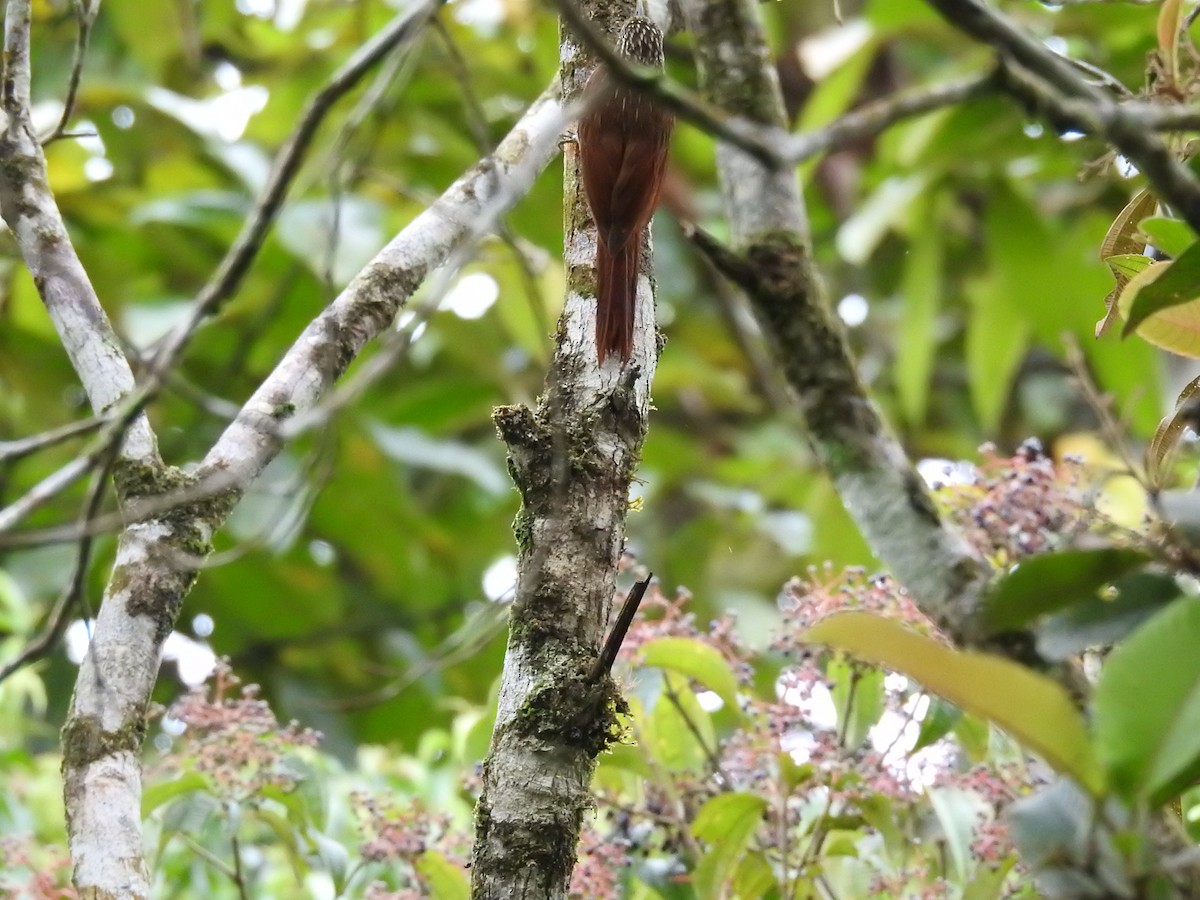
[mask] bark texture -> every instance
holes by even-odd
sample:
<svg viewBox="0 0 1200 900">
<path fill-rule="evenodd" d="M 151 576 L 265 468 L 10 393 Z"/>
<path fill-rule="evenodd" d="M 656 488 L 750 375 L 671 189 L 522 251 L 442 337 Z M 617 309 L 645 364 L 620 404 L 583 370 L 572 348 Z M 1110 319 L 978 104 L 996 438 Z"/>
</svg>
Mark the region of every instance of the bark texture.
<svg viewBox="0 0 1200 900">
<path fill-rule="evenodd" d="M 718 168 L 731 229 L 732 253 L 701 237 L 701 241 L 716 263 L 745 289 L 777 362 L 794 388 L 814 449 L 833 478 L 841 498 L 876 554 L 913 595 L 921 608 L 947 632 L 969 642 L 980 638 L 977 620 L 979 594 L 992 573 L 958 533 L 942 522 L 922 481 L 860 381 L 839 322 L 830 310 L 824 288 L 812 259 L 807 215 L 795 173 L 789 168 L 768 166 L 739 148 L 718 144 Z M 726 110 L 739 112 L 766 127 L 785 126 L 782 99 L 755 5 L 747 0 L 683 0 L 684 15 L 694 36 L 702 89 L 707 99 Z"/>
<path fill-rule="evenodd" d="M 519 553 L 518 583 L 491 747 L 483 772 L 484 789 L 477 808 L 472 897 L 493 900 L 566 897 L 583 814 L 591 803 L 589 784 L 596 755 L 617 736 L 616 713 L 622 702 L 610 678 L 589 684 L 588 673 L 598 653 L 614 595 L 615 574 L 623 544 L 628 492 L 646 432 L 650 384 L 657 357 L 652 290 L 647 274 L 640 276 L 632 358 L 624 364 L 614 355 L 598 366 L 594 339 L 595 235 L 580 182 L 575 147 L 568 142 L 565 152 L 565 253 L 569 284 L 554 355 L 536 411 L 519 406 L 497 408 L 493 419 L 508 448 L 510 472 L 522 498 L 514 527 Z M 566 98 L 577 96 L 591 66 L 577 38 L 563 30 L 561 75 Z M 584 12 L 611 36 L 633 9 L 584 3 Z M 650 273 L 649 256 L 643 255 L 642 273 Z"/>
<path fill-rule="evenodd" d="M 64 777 L 70 847 L 80 895 L 98 898 L 148 898 L 150 883 L 142 848 L 140 751 L 148 700 L 157 674 L 162 645 L 172 628 L 210 542 L 248 486 L 279 451 L 288 435 L 286 424 L 295 417 L 312 414 L 327 391 L 367 342 L 382 333 L 428 274 L 488 232 L 502 214 L 525 193 L 556 151 L 564 117 L 554 88 L 537 101 L 492 155 L 478 163 L 387 245 L 328 308 L 312 322 L 218 440 L 196 473 L 188 475 L 161 465 L 124 460 L 116 468 L 118 490 L 132 523 L 122 534 L 89 651 L 82 665 L 64 734 Z"/>
</svg>

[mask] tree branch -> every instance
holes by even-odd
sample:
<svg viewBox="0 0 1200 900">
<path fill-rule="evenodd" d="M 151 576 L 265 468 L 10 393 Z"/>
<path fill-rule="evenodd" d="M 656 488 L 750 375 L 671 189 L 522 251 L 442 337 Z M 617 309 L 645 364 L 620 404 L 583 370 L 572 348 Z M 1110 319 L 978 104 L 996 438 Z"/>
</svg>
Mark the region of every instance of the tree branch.
<svg viewBox="0 0 1200 900">
<path fill-rule="evenodd" d="M 80 540 L 71 577 L 48 616 L 44 630 L 34 638 L 12 659 L 0 666 L 0 683 L 25 666 L 42 658 L 54 649 L 65 631 L 71 613 L 85 598 L 85 581 L 92 557 L 93 536 L 85 534 Z M 111 452 L 104 465 L 96 469 L 80 517 L 81 524 L 89 522 L 98 514 L 108 480 L 112 457 Z"/>
<path fill-rule="evenodd" d="M 958 533 L 942 522 L 919 476 L 862 385 L 812 259 L 806 211 L 794 176 L 768 169 L 737 148 L 718 143 L 718 167 L 732 232 L 732 250 L 697 232 L 693 234 L 698 246 L 746 291 L 775 357 L 796 393 L 815 450 L 833 478 L 841 498 L 877 555 L 887 564 L 928 615 L 950 634 L 968 642 L 981 638 L 977 617 L 979 596 L 991 571 Z M 682 10 L 694 33 L 703 89 L 711 101 L 725 108 L 737 107 L 755 120 L 774 127 L 783 122 L 783 102 L 755 8 L 745 0 L 685 0 Z"/>
<path fill-rule="evenodd" d="M 334 104 L 357 85 L 378 62 L 398 48 L 410 46 L 420 37 L 429 21 L 446 0 L 425 0 L 398 14 L 343 64 L 308 102 L 296 127 L 275 157 L 270 173 L 250 215 L 215 272 L 199 293 L 188 318 L 170 336 L 157 355 L 152 368 L 158 373 L 169 370 L 179 358 L 195 330 L 233 294 L 250 267 L 299 169 L 319 127 Z"/>
<path fill-rule="evenodd" d="M 1004 88 L 1060 129 L 1073 128 L 1103 139 L 1127 158 L 1146 176 L 1159 199 L 1169 206 L 1200 234 L 1200 181 L 1146 125 L 1135 106 L 1115 102 L 1107 93 L 1088 82 L 1069 62 L 1011 23 L 1008 19 L 979 0 L 927 0 L 949 23 L 996 50 L 1005 65 Z"/>
<path fill-rule="evenodd" d="M 433 270 L 482 233 L 525 192 L 556 152 L 565 116 L 554 86 L 535 102 L 491 156 L 478 163 L 400 233 L 308 327 L 222 435 L 195 474 L 146 468 L 117 473 L 131 521 L 120 536 L 114 565 L 64 731 L 64 788 L 76 885 L 84 895 L 144 898 L 150 892 L 140 830 L 140 746 L 146 706 L 158 671 L 160 651 L 213 537 L 245 490 L 282 446 L 279 423 L 311 408 L 368 341 L 388 327 L 394 315 Z M 170 513 L 143 519 L 144 508 L 167 503 Z"/>
<path fill-rule="evenodd" d="M 483 788 L 477 808 L 471 895 L 478 900 L 559 900 L 566 896 L 584 809 L 591 804 L 589 785 L 597 755 L 612 738 L 617 697 L 611 679 L 590 682 L 613 601 L 616 570 L 624 541 L 629 486 L 639 458 L 647 427 L 650 383 L 658 360 L 648 252 L 644 251 L 636 305 L 633 354 L 624 364 L 597 364 L 593 312 L 595 232 L 580 183 L 576 148 L 568 143 L 564 152 L 565 260 L 567 291 L 554 354 L 536 411 L 517 405 L 497 408 L 493 419 L 508 450 L 510 471 L 522 497 L 515 525 L 518 553 L 518 581 L 491 745 L 483 772 Z M 576 97 L 591 70 L 590 59 L 569 29 L 560 31 L 561 76 L 566 98 Z M 613 32 L 630 10 L 605 0 L 588 0 L 586 14 Z"/>
<path fill-rule="evenodd" d="M 67 128 L 74 110 L 91 32 L 100 8 L 101 0 L 73 0 L 77 24 L 77 32 L 73 60 L 61 116 L 53 131 L 42 141 L 43 145 L 68 136 Z"/>
<path fill-rule="evenodd" d="M 0 213 L 12 232 L 39 293 L 96 414 L 102 414 L 135 388 L 133 372 L 70 240 L 48 182 L 45 158 L 33 130 L 29 104 L 30 78 L 29 40 L 30 0 L 8 0 L 5 17 L 5 68 L 0 96 L 3 118 L 0 127 L 0 157 L 6 161 L 0 169 Z M 132 421 L 120 451 L 123 459 L 149 464 L 159 462 L 155 438 L 145 414 L 140 414 Z"/>
</svg>

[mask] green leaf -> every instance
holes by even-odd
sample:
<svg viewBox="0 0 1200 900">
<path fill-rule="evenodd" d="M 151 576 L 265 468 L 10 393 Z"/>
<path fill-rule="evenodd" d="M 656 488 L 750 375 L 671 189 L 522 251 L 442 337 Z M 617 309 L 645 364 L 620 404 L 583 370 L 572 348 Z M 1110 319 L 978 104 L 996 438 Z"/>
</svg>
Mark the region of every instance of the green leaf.
<svg viewBox="0 0 1200 900">
<path fill-rule="evenodd" d="M 692 824 L 691 832 L 696 837 L 712 846 L 698 863 L 693 877 L 698 897 L 715 898 L 722 896 L 722 889 L 732 875 L 750 842 L 766 808 L 766 801 L 759 796 L 738 792 L 717 795 L 708 801 L 700 810 Z"/>
<path fill-rule="evenodd" d="M 980 796 L 964 789 L 952 787 L 937 787 L 928 789 L 927 794 L 946 840 L 954 870 L 954 881 L 961 884 L 970 873 L 972 862 L 971 847 L 975 825 L 986 813 L 989 807 Z"/>
<path fill-rule="evenodd" d="M 910 425 L 918 425 L 924 420 L 937 345 L 936 320 L 941 301 L 944 262 L 943 235 L 939 229 L 924 227 L 918 231 L 906 261 L 901 287 L 904 304 L 896 348 L 895 374 L 896 388 L 901 409 Z"/>
<path fill-rule="evenodd" d="M 1128 798 L 1148 799 L 1157 804 L 1169 799 L 1181 777 L 1193 771 L 1200 760 L 1200 614 L 1200 596 L 1178 600 L 1144 625 L 1108 656 L 1094 698 L 1094 722 L 1099 756 L 1108 768 L 1113 786 Z"/>
<path fill-rule="evenodd" d="M 962 900 L 998 900 L 1003 897 L 1013 896 L 1004 892 L 1004 883 L 1009 873 L 1017 862 L 1017 856 L 1012 853 L 997 864 L 977 866 L 975 875 L 963 889 Z"/>
<path fill-rule="evenodd" d="M 349 282 L 379 251 L 385 240 L 383 225 L 384 211 L 381 204 L 374 200 L 362 197 L 343 196 L 334 203 L 323 200 L 297 200 L 285 206 L 278 216 L 276 232 L 281 243 L 293 253 L 296 259 L 322 278 L 328 275 L 334 285 L 341 286 Z"/>
<path fill-rule="evenodd" d="M 505 494 L 510 488 L 510 481 L 500 464 L 491 453 L 460 441 L 434 438 L 421 429 L 409 427 L 391 427 L 379 422 L 369 422 L 369 431 L 377 446 L 390 458 L 408 465 L 468 478 L 485 491 L 494 495 Z"/>
<path fill-rule="evenodd" d="M 955 651 L 894 621 L 870 614 L 850 611 L 832 615 L 808 630 L 804 640 L 835 646 L 865 660 L 880 664 L 912 677 L 966 711 L 981 715 L 1000 726 L 1021 743 L 1041 756 L 1055 769 L 1072 777 L 1092 793 L 1099 794 L 1104 790 L 1104 778 L 1093 756 L 1084 720 L 1060 685 L 1017 664 L 995 656 Z"/>
<path fill-rule="evenodd" d="M 754 851 L 746 854 L 739 862 L 733 877 L 734 894 L 741 900 L 759 900 L 778 884 L 773 870 L 761 852 Z"/>
<path fill-rule="evenodd" d="M 737 679 L 728 661 L 715 648 L 696 639 L 681 637 L 664 637 L 650 641 L 641 648 L 641 654 L 646 665 L 678 673 L 699 682 L 720 696 L 726 708 L 736 714 L 740 713 L 737 698 Z"/>
<path fill-rule="evenodd" d="M 917 739 L 910 753 L 914 753 L 931 745 L 948 734 L 955 725 L 962 717 L 962 710 L 938 696 L 933 696 L 921 724 Z"/>
<path fill-rule="evenodd" d="M 854 213 L 842 223 L 836 237 L 837 248 L 844 260 L 855 265 L 864 265 L 888 232 L 908 214 L 914 202 L 929 189 L 929 176 L 925 173 L 901 176 L 891 176 L 884 180 L 867 199 L 857 206 Z"/>
<path fill-rule="evenodd" d="M 207 777 L 193 769 L 170 781 L 153 783 L 144 790 L 141 803 L 141 813 L 144 818 L 165 803 L 190 792 L 208 789 L 210 783 Z"/>
<path fill-rule="evenodd" d="M 181 833 L 191 836 L 197 835 L 214 819 L 221 815 L 221 803 L 210 794 L 192 791 L 181 794 L 165 808 L 162 818 L 160 850 L 170 837 L 177 833 Z"/>
<path fill-rule="evenodd" d="M 1147 475 L 1155 488 L 1162 488 L 1170 477 L 1170 463 L 1177 445 L 1185 430 L 1195 418 L 1196 408 L 1195 398 L 1200 391 L 1200 376 L 1191 380 L 1181 391 L 1175 402 L 1175 409 L 1172 414 L 1161 419 L 1144 454 Z"/>
<path fill-rule="evenodd" d="M 609 768 L 627 772 L 645 779 L 650 779 L 653 775 L 653 770 L 646 760 L 644 755 L 638 751 L 636 747 L 625 743 L 611 744 L 598 759 L 598 767 L 603 768 Z"/>
<path fill-rule="evenodd" d="M 313 845 L 322 869 L 330 874 L 336 889 L 340 892 L 344 889 L 349 862 L 349 851 L 342 843 L 316 829 L 309 829 L 307 836 Z"/>
<path fill-rule="evenodd" d="M 416 862 L 415 868 L 430 890 L 428 896 L 434 900 L 470 900 L 470 885 L 463 871 L 437 852 L 431 850 L 423 853 Z"/>
<path fill-rule="evenodd" d="M 1105 262 L 1117 277 L 1132 278 L 1149 267 L 1154 260 L 1142 254 L 1120 254 L 1104 258 Z"/>
<path fill-rule="evenodd" d="M 641 738 L 645 749 L 658 764 L 670 772 L 701 772 L 708 766 L 708 753 L 716 744 L 710 715 L 700 707 L 695 695 L 684 678 L 672 673 L 663 673 L 663 693 L 657 698 L 650 716 L 641 719 Z"/>
<path fill-rule="evenodd" d="M 1200 843 L 1200 787 L 1192 787 L 1183 793 L 1180 799 L 1180 812 L 1184 827 L 1190 839 L 1194 842 Z"/>
<path fill-rule="evenodd" d="M 856 749 L 865 742 L 869 731 L 879 720 L 884 708 L 884 673 L 878 669 L 865 669 L 861 664 L 835 659 L 826 670 L 826 678 L 833 683 L 831 692 L 841 729 L 845 735 L 845 748 Z"/>
<path fill-rule="evenodd" d="M 1107 802 L 1102 813 L 1104 825 L 1097 824 L 1098 803 L 1069 780 L 1061 779 L 1037 793 L 1018 799 L 1008 809 L 1006 814 L 1016 846 L 1024 863 L 1035 872 L 1039 889 L 1048 897 L 1126 897 L 1134 895 L 1127 872 L 1128 864 L 1115 847 L 1111 829 L 1124 829 L 1129 825 L 1127 812 L 1114 799 Z"/>
<path fill-rule="evenodd" d="M 1092 550 L 1068 550 L 1040 555 L 1019 563 L 997 582 L 984 600 L 983 623 L 990 634 L 1017 630 L 1041 616 L 1094 597 L 1097 591 L 1115 579 L 1148 562 L 1149 558 L 1139 550 L 1110 547 Z"/>
<path fill-rule="evenodd" d="M 1184 221 L 1167 217 L 1151 216 L 1142 220 L 1137 229 L 1147 238 L 1148 243 L 1168 256 L 1174 258 L 1180 256 L 1197 241 L 1195 234 Z"/>
<path fill-rule="evenodd" d="M 982 430 L 989 434 L 997 429 L 1011 390 L 1012 379 L 1025 353 L 1029 340 L 1029 324 L 996 276 L 990 274 L 987 278 L 967 284 L 967 293 L 972 307 L 967 326 L 965 350 L 970 397 Z"/>
<path fill-rule="evenodd" d="M 1037 637 L 1037 651 L 1046 659 L 1063 660 L 1091 647 L 1111 645 L 1122 639 L 1142 623 L 1180 596 L 1181 591 L 1173 576 L 1152 572 L 1136 572 L 1115 582 L 1116 596 L 1111 598 L 1098 595 L 1075 605 L 1061 614 L 1049 617 L 1039 629 Z"/>
<path fill-rule="evenodd" d="M 1125 315 L 1126 320 L 1121 336 L 1129 336 L 1149 317 L 1164 310 L 1195 300 L 1200 294 L 1200 242 L 1196 242 L 1181 255 L 1162 269 L 1160 274 L 1140 285 Z"/>
<path fill-rule="evenodd" d="M 1190 489 L 1164 490 L 1159 495 L 1158 500 L 1164 518 L 1170 523 L 1172 527 L 1193 541 L 1200 537 L 1200 498 L 1194 490 Z"/>
<path fill-rule="evenodd" d="M 951 731 L 968 760 L 974 765 L 986 761 L 989 757 L 989 752 L 992 730 L 990 724 L 984 719 L 976 715 L 963 714 L 951 725 Z"/>
<path fill-rule="evenodd" d="M 295 826 L 285 817 L 260 805 L 253 810 L 253 815 L 273 831 L 277 839 L 277 845 L 284 850 L 297 880 L 302 881 L 309 867 L 302 853 L 303 832 Z"/>
</svg>

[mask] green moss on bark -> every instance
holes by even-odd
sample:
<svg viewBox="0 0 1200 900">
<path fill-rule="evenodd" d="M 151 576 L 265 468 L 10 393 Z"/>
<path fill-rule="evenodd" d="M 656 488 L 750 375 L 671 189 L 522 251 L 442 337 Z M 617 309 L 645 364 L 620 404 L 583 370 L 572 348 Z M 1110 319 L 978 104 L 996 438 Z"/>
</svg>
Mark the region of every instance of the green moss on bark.
<svg viewBox="0 0 1200 900">
<path fill-rule="evenodd" d="M 61 737 L 63 750 L 62 768 L 64 772 L 80 769 L 93 762 L 120 752 L 139 752 L 146 730 L 145 717 L 140 715 L 125 723 L 116 731 L 105 731 L 96 717 L 75 715 L 70 717 L 63 729 Z"/>
</svg>

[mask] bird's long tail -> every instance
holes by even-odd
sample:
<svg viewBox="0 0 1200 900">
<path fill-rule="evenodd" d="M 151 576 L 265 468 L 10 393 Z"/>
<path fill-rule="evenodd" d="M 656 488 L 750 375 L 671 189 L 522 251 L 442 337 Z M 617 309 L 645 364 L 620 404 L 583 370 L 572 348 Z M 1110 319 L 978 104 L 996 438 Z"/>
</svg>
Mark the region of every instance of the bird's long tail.
<svg viewBox="0 0 1200 900">
<path fill-rule="evenodd" d="M 598 241 L 596 262 L 597 284 L 596 341 L 598 361 L 602 364 L 609 353 L 618 353 L 622 362 L 627 361 L 632 353 L 637 282 L 640 256 L 641 240 L 626 240 L 624 246 L 613 252 L 604 241 Z"/>
</svg>

